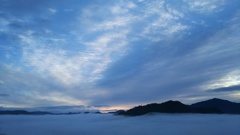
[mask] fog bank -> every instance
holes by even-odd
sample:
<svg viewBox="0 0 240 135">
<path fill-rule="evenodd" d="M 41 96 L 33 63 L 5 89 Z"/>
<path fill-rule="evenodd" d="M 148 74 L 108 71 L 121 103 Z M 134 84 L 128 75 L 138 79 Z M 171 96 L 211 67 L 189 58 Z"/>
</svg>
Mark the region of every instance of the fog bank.
<svg viewBox="0 0 240 135">
<path fill-rule="evenodd" d="M 77 115 L 44 115 L 40 116 L 22 115 L 0 115 L 0 135 L 66 135 L 133 135 L 198 135 L 240 135 L 240 115 L 220 115 L 198 114 L 160 114 L 148 115 L 137 117 L 132 117 L 116 116 L 109 114 L 81 114 Z"/>
</svg>

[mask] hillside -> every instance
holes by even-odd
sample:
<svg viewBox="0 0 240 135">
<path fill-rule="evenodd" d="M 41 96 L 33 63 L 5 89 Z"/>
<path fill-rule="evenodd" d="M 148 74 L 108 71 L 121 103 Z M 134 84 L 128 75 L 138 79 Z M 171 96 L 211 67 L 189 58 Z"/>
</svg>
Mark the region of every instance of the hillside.
<svg viewBox="0 0 240 135">
<path fill-rule="evenodd" d="M 169 101 L 161 103 L 152 103 L 150 104 L 137 106 L 126 111 L 122 111 L 116 114 L 122 115 L 133 116 L 137 116 L 146 114 L 151 113 L 194 113 L 213 114 L 240 114 L 240 103 L 236 103 L 225 100 L 219 99 L 213 98 L 215 99 L 212 99 L 195 103 L 191 105 L 186 105 L 178 101 Z"/>
</svg>

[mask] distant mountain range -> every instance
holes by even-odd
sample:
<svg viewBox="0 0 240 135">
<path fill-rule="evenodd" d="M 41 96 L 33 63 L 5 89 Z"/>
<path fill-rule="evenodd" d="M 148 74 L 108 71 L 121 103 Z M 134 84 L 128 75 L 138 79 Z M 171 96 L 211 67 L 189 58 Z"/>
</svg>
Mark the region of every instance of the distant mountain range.
<svg viewBox="0 0 240 135">
<path fill-rule="evenodd" d="M 204 101 L 203 101 L 189 105 L 184 104 L 178 101 L 173 101 L 171 100 L 166 102 L 160 103 L 152 103 L 150 104 L 137 106 L 128 110 L 124 111 L 125 110 L 121 110 L 114 112 L 110 112 L 118 115 L 133 116 L 137 116 L 152 113 L 192 113 L 213 114 L 240 114 L 240 103 L 236 103 L 226 100 L 214 98 Z M 64 115 L 81 114 L 96 113 L 100 113 L 99 111 L 89 107 L 79 106 L 57 106 L 55 107 L 31 108 L 22 109 L 12 108 L 11 109 L 7 108 L 0 108 L 0 115 Z"/>
<path fill-rule="evenodd" d="M 0 113 L 0 115 L 66 115 L 81 114 L 96 113 L 101 113 L 99 112 L 75 112 L 59 113 L 45 112 L 37 111 L 31 112 L 24 110 L 1 110 Z"/>
<path fill-rule="evenodd" d="M 142 115 L 150 113 L 193 113 L 212 114 L 240 114 L 240 103 L 236 103 L 221 99 L 214 98 L 209 100 L 208 100 L 192 104 L 193 105 L 186 105 L 178 101 L 169 101 L 161 103 L 153 103 L 141 106 L 138 106 L 130 109 L 126 111 L 120 111 L 116 112 L 117 115 L 136 116 Z"/>
<path fill-rule="evenodd" d="M 99 110 L 94 106 L 85 106 L 79 105 L 81 106 L 54 106 L 46 107 L 28 108 L 12 108 L 0 107 L 0 115 L 7 115 L 5 114 L 14 115 L 44 115 L 48 114 L 55 115 L 62 115 L 79 114 L 95 113 L 99 113 Z"/>
<path fill-rule="evenodd" d="M 2 110 L 1 112 L 0 110 L 0 115 L 8 115 L 6 114 L 11 115 L 40 115 L 51 114 L 53 113 L 47 112 L 37 112 L 39 111 L 35 112 L 31 112 L 24 110 Z"/>
</svg>

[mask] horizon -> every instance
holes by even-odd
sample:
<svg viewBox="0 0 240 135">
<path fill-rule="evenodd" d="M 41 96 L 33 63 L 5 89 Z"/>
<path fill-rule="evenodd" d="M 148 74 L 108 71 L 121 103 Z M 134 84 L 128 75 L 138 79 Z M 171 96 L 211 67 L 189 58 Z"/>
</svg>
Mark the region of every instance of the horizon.
<svg viewBox="0 0 240 135">
<path fill-rule="evenodd" d="M 197 102 L 216 97 L 234 102 L 240 102 L 240 23 L 240 0 L 229 1 L 225 0 L 181 0 L 177 1 L 159 0 L 119 0 L 115 1 L 103 0 L 80 1 L 76 0 L 44 0 L 40 1 L 24 0 L 0 0 L 0 57 L 0 107 L 31 107 L 83 105 L 87 106 L 104 105 L 115 108 L 165 101 L 169 99 L 180 101 L 185 104 Z"/>
<path fill-rule="evenodd" d="M 100 111 L 102 113 L 106 113 L 114 111 L 122 110 L 126 110 L 125 111 L 138 106 L 145 106 L 145 105 L 157 103 L 158 104 L 169 102 L 169 101 L 178 102 L 182 103 L 186 105 L 191 105 L 193 104 L 202 102 L 216 99 L 219 100 L 229 101 L 235 103 L 240 103 L 240 102 L 234 102 L 229 100 L 217 98 L 212 98 L 210 99 L 200 100 L 200 101 L 189 103 L 184 103 L 182 101 L 176 100 L 171 100 L 171 99 L 159 102 L 152 102 L 143 104 L 139 104 L 124 106 L 116 106 L 98 105 L 94 106 L 80 105 L 70 105 L 52 106 L 47 106 L 29 107 L 8 107 L 0 106 L 0 110 L 5 108 L 6 109 L 15 109 L 13 110 L 20 109 L 53 109 L 60 110 L 69 109 L 76 109 L 76 107 L 81 110 L 76 111 L 78 110 L 73 111 L 73 112 L 84 111 Z M 36 111 L 40 111 L 42 110 L 34 110 Z M 68 112 L 70 111 L 68 110 L 66 111 Z"/>
</svg>

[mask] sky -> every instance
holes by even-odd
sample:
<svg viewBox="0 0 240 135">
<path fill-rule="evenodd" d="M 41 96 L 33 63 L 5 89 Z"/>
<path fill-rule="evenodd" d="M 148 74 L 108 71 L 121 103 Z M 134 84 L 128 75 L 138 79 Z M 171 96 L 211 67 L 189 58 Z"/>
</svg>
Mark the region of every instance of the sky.
<svg viewBox="0 0 240 135">
<path fill-rule="evenodd" d="M 9 107 L 29 107 L 71 105 L 87 105 L 124 107 L 153 102 L 160 102 L 168 100 L 179 100 L 185 103 L 191 103 L 215 97 L 240 102 L 240 5 L 240 0 L 129 0 L 50 0 L 0 0 L 0 106 Z"/>
</svg>

